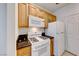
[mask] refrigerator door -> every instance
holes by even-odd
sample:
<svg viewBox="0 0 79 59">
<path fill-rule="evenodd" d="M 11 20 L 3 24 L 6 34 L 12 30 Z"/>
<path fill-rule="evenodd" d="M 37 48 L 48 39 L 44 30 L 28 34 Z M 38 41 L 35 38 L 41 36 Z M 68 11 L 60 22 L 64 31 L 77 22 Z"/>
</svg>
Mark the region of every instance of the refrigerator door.
<svg viewBox="0 0 79 59">
<path fill-rule="evenodd" d="M 50 36 L 54 36 L 55 38 L 56 34 L 56 22 L 52 22 L 54 23 L 49 23 L 48 25 L 48 29 L 46 29 L 46 32 L 45 30 L 46 35 Z"/>
<path fill-rule="evenodd" d="M 57 34 L 57 38 L 56 36 L 57 41 L 56 39 L 58 46 L 57 45 L 58 48 L 58 55 L 62 55 L 64 52 L 64 45 L 65 47 L 64 42 L 64 34 Z"/>
<path fill-rule="evenodd" d="M 64 32 L 64 23 L 59 21 L 57 21 L 56 24 L 56 31 L 57 33 L 55 34 L 63 34 Z"/>
<path fill-rule="evenodd" d="M 54 53 L 57 57 L 57 55 L 62 55 L 62 54 L 64 51 L 64 23 L 63 23 L 59 21 L 55 22 L 53 22 L 48 24 L 48 29 L 46 31 L 46 35 L 51 36 L 55 37 L 54 38 Z"/>
<path fill-rule="evenodd" d="M 58 55 L 62 55 L 64 52 L 64 45 L 65 47 L 64 42 L 64 23 L 58 21 L 56 24 L 57 24 L 56 27 L 56 36 L 58 47 Z"/>
</svg>

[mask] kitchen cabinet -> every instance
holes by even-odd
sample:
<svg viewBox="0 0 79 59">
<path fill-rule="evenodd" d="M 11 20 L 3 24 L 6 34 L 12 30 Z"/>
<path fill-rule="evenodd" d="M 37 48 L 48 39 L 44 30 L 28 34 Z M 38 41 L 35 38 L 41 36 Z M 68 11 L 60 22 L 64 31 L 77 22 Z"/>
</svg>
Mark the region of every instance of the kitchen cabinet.
<svg viewBox="0 0 79 59">
<path fill-rule="evenodd" d="M 56 16 L 53 15 L 35 6 L 36 5 L 29 4 L 29 15 L 31 15 L 41 18 L 45 19 L 45 28 L 49 27 L 48 26 L 48 22 L 55 22 L 56 20 Z"/>
<path fill-rule="evenodd" d="M 56 16 L 52 15 L 51 16 L 51 22 L 55 22 L 56 20 Z"/>
<path fill-rule="evenodd" d="M 40 8 L 35 5 L 28 3 L 29 4 L 19 3 L 18 6 L 18 23 L 19 27 L 28 27 L 29 25 L 29 17 L 28 19 L 29 15 L 35 16 L 41 18 L 45 20 L 44 23 L 45 21 L 45 28 L 49 27 L 48 26 L 48 23 L 51 22 L 57 21 L 56 20 L 56 16 L 53 15 L 47 12 Z"/>
<path fill-rule="evenodd" d="M 37 12 L 36 7 L 31 4 L 28 5 L 29 10 L 28 14 L 29 12 L 29 15 L 36 16 Z"/>
<path fill-rule="evenodd" d="M 34 5 L 30 4 L 29 5 L 29 15 L 36 16 L 36 17 L 43 18 L 42 11 L 42 10 Z"/>
<path fill-rule="evenodd" d="M 43 10 L 39 8 L 37 8 L 37 17 L 39 17 L 44 19 L 48 16 L 46 16 L 46 12 Z"/>
<path fill-rule="evenodd" d="M 53 56 L 54 56 L 54 39 L 50 39 L 50 55 Z"/>
<path fill-rule="evenodd" d="M 48 17 L 47 13 L 43 11 L 42 14 L 44 20 L 45 18 L 45 28 L 49 27 L 48 26 L 48 18 L 46 17 Z"/>
<path fill-rule="evenodd" d="M 31 56 L 31 46 L 29 46 L 24 48 L 18 49 L 17 50 L 17 56 Z"/>
<path fill-rule="evenodd" d="M 48 22 L 55 22 L 56 20 L 56 16 L 49 14 L 48 15 Z"/>
<path fill-rule="evenodd" d="M 18 26 L 21 27 L 28 27 L 28 21 L 27 8 L 27 4 L 19 3 L 18 6 Z"/>
</svg>

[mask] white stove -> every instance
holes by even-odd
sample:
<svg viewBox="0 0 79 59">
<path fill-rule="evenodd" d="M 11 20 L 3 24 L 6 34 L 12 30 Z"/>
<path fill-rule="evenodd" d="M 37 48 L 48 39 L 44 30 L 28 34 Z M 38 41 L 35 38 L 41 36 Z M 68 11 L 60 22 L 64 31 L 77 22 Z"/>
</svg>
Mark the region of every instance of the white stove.
<svg viewBox="0 0 79 59">
<path fill-rule="evenodd" d="M 29 37 L 29 41 L 30 41 L 32 45 L 32 49 L 30 50 L 32 50 L 31 54 L 33 55 L 31 56 L 50 56 L 50 39 L 46 37 L 39 35 L 35 35 L 37 36 L 31 36 Z"/>
<path fill-rule="evenodd" d="M 43 39 L 41 40 L 45 40 L 50 39 L 44 36 L 39 36 L 39 38 Z"/>
<path fill-rule="evenodd" d="M 39 40 L 38 40 L 34 37 L 28 39 L 31 41 L 29 42 L 34 43 L 39 42 Z"/>
</svg>

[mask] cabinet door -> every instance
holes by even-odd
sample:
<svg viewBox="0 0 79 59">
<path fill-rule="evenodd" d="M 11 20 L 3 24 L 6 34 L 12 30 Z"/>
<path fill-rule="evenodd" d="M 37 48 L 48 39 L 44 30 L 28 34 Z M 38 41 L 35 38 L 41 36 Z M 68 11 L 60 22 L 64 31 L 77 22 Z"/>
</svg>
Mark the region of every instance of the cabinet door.
<svg viewBox="0 0 79 59">
<path fill-rule="evenodd" d="M 48 20 L 47 20 L 47 17 L 45 18 L 45 28 L 48 28 Z M 46 15 L 47 16 L 47 15 Z"/>
<path fill-rule="evenodd" d="M 36 16 L 40 18 L 41 18 L 41 12 L 39 8 L 36 8 L 36 13 L 37 11 Z"/>
<path fill-rule="evenodd" d="M 45 19 L 45 28 L 49 27 L 48 26 L 47 14 L 46 12 L 42 11 L 42 18 Z"/>
<path fill-rule="evenodd" d="M 17 50 L 17 56 L 31 56 L 31 47 L 30 46 L 28 47 L 22 48 Z"/>
<path fill-rule="evenodd" d="M 28 25 L 27 12 L 27 5 L 25 4 L 20 3 L 19 5 L 18 3 L 18 23 L 19 27 L 27 27 Z"/>
<path fill-rule="evenodd" d="M 48 22 L 55 22 L 56 20 L 56 16 L 49 14 L 48 15 Z"/>
<path fill-rule="evenodd" d="M 54 22 L 56 21 L 56 16 L 52 15 L 51 16 L 51 21 Z"/>
<path fill-rule="evenodd" d="M 43 15 L 44 17 L 43 13 L 44 11 L 38 8 L 36 8 L 37 11 L 35 12 L 37 12 L 36 16 L 43 19 Z"/>
<path fill-rule="evenodd" d="M 44 15 L 42 15 L 43 10 L 42 10 L 36 6 L 31 4 L 29 4 L 29 15 L 31 15 L 41 18 L 43 18 Z"/>
<path fill-rule="evenodd" d="M 50 55 L 53 56 L 54 56 L 54 41 L 53 40 L 55 39 L 50 39 Z"/>
<path fill-rule="evenodd" d="M 29 15 L 31 15 L 36 16 L 37 12 L 35 11 L 37 11 L 35 6 L 34 6 L 31 4 L 29 4 Z"/>
</svg>

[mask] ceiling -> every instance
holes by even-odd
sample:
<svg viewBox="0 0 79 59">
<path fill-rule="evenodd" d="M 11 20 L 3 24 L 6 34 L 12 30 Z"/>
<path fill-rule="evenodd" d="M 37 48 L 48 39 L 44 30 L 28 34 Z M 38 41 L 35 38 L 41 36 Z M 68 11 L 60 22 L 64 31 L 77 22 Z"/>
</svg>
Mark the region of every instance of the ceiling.
<svg viewBox="0 0 79 59">
<path fill-rule="evenodd" d="M 67 3 L 57 3 L 59 4 L 53 3 L 34 3 L 37 5 L 44 8 L 45 9 L 46 9 L 51 12 L 52 12 L 52 13 L 56 11 L 60 8 L 64 7 L 65 6 L 69 4 Z"/>
</svg>

